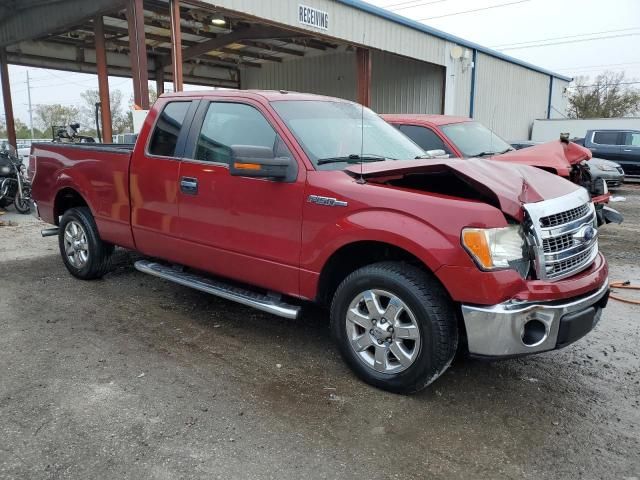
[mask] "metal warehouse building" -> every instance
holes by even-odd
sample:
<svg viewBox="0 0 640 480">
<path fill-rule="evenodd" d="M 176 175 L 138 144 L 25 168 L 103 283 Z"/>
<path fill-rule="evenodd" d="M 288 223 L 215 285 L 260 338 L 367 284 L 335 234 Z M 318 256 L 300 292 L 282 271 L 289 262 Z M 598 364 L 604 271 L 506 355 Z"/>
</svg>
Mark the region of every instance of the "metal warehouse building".
<svg viewBox="0 0 640 480">
<path fill-rule="evenodd" d="M 149 107 L 147 80 L 156 79 L 160 93 L 165 81 L 173 81 L 175 90 L 181 90 L 183 82 L 217 87 L 296 90 L 341 97 L 361 102 L 382 113 L 440 113 L 475 117 L 508 139 L 528 139 L 533 119 L 554 117 L 565 109 L 564 89 L 571 79 L 521 61 L 358 0 L 91 0 L 5 0 L 0 7 L 0 57 L 6 118 L 12 117 L 7 63 L 98 74 L 103 105 L 108 99 L 108 75 L 132 77 L 135 100 L 142 108 Z M 103 123 L 109 123 L 109 111 L 103 110 Z"/>
</svg>

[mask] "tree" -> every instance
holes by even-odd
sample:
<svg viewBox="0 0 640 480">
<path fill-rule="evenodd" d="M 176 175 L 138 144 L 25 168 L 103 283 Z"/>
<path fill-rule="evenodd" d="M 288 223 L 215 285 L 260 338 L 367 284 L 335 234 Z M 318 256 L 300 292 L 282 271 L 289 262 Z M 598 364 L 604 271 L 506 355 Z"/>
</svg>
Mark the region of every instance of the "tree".
<svg viewBox="0 0 640 480">
<path fill-rule="evenodd" d="M 112 90 L 110 93 L 110 104 L 112 123 L 112 129 L 114 134 L 122 133 L 127 131 L 128 123 L 127 113 L 123 107 L 123 93 L 119 90 Z M 81 109 L 82 122 L 85 126 L 95 131 L 95 104 L 100 101 L 98 90 L 87 90 L 79 94 L 85 103 Z"/>
<path fill-rule="evenodd" d="M 632 82 L 625 81 L 625 73 L 606 72 L 597 76 L 593 82 L 587 77 L 578 77 L 573 91 L 570 95 L 568 101 L 568 117 L 573 118 L 601 118 L 622 117 L 632 115 L 640 111 L 640 91 L 628 85 Z"/>
<path fill-rule="evenodd" d="M 42 130 L 44 132 L 50 132 L 52 126 L 66 126 L 74 122 L 79 120 L 79 109 L 74 106 L 67 106 L 59 104 L 53 104 L 49 105 L 45 104 L 40 104 L 35 106 L 35 112 L 36 122 Z"/>
</svg>

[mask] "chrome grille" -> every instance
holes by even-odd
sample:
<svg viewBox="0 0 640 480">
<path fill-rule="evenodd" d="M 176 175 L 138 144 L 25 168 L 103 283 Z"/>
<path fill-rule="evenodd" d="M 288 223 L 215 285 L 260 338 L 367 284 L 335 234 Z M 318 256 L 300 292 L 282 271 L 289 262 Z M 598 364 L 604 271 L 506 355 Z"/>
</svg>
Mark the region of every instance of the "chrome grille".
<svg viewBox="0 0 640 480">
<path fill-rule="evenodd" d="M 550 265 L 550 268 L 547 272 L 547 274 L 550 278 L 564 273 L 573 269 L 581 267 L 586 260 L 588 260 L 591 255 L 591 250 L 585 250 L 580 253 L 574 257 L 564 260 L 559 261 Z"/>
<path fill-rule="evenodd" d="M 587 268 L 596 258 L 598 251 L 597 232 L 594 227 L 595 223 L 595 209 L 585 189 L 579 189 L 568 195 L 556 199 L 530 204 L 524 206 L 529 218 L 529 241 L 535 253 L 535 265 L 538 278 L 548 280 L 557 280 L 571 276 Z"/>
<path fill-rule="evenodd" d="M 569 233 L 568 234 L 564 234 L 557 237 L 543 239 L 543 249 L 545 253 L 549 253 L 561 251 L 566 249 L 574 245 L 573 234 Z"/>
<path fill-rule="evenodd" d="M 589 204 L 585 204 L 576 208 L 555 214 L 547 216 L 540 218 L 540 226 L 544 228 L 553 227 L 570 222 L 576 219 L 583 217 L 588 213 L 589 209 Z"/>
</svg>

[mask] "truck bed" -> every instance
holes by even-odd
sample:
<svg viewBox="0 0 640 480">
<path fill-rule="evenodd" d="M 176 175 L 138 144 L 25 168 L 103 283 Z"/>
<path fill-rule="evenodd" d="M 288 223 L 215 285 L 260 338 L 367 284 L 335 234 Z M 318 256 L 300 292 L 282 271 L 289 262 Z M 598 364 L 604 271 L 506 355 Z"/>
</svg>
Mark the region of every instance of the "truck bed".
<svg viewBox="0 0 640 480">
<path fill-rule="evenodd" d="M 104 240 L 127 247 L 134 247 L 130 225 L 129 165 L 133 149 L 133 144 L 76 144 L 54 143 L 37 143 L 32 146 L 33 163 L 30 168 L 34 176 L 33 188 L 34 198 L 38 198 L 38 210 L 43 220 L 49 223 L 58 224 L 61 202 L 64 202 L 65 187 L 76 189 L 88 203 Z"/>
</svg>

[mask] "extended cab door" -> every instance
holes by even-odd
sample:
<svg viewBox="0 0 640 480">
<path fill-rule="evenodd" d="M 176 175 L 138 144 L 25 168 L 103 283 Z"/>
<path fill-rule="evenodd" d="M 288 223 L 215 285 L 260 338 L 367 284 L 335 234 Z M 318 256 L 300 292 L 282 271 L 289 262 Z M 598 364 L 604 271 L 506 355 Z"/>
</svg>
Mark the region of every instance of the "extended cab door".
<svg viewBox="0 0 640 480">
<path fill-rule="evenodd" d="M 296 296 L 299 289 L 299 260 L 301 241 L 302 206 L 304 193 L 305 171 L 302 163 L 292 155 L 290 147 L 279 133 L 275 120 L 264 108 L 245 99 L 234 100 L 228 97 L 220 101 L 202 102 L 194 121 L 180 169 L 179 216 L 179 230 L 184 243 L 184 263 L 219 275 Z M 267 147 L 273 150 L 275 157 L 289 156 L 297 167 L 297 178 L 290 182 L 268 179 L 230 176 L 231 145 L 245 145 Z"/>
<path fill-rule="evenodd" d="M 618 161 L 627 175 L 640 176 L 640 131 L 629 131 L 622 133 L 623 137 L 623 143 L 621 153 Z"/>
<path fill-rule="evenodd" d="M 190 124 L 200 100 L 176 99 L 159 99 L 147 118 L 147 124 L 152 126 L 142 130 L 132 158 L 130 170 L 131 216 L 132 229 L 137 249 L 145 254 L 178 262 L 176 254 L 178 247 L 178 186 L 180 159 L 183 153 Z M 144 139 L 149 139 L 145 144 Z"/>
</svg>

